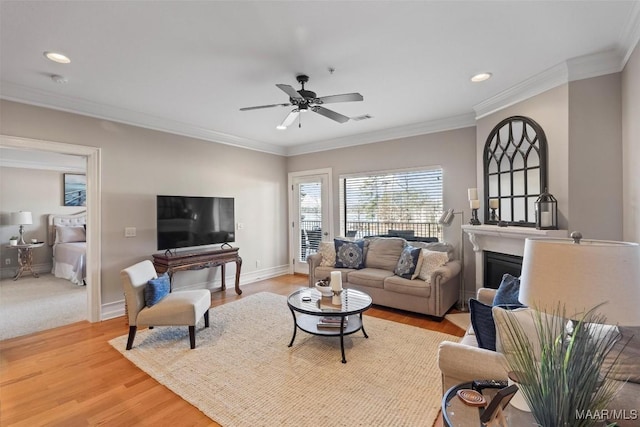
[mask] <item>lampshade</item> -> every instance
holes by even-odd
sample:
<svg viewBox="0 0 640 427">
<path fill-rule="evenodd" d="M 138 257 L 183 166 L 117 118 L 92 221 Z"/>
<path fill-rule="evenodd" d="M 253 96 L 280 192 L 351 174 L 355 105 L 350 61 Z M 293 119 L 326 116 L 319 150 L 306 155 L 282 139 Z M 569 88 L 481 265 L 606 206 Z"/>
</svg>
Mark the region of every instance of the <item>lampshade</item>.
<svg viewBox="0 0 640 427">
<path fill-rule="evenodd" d="M 558 308 L 565 308 L 567 317 L 578 319 L 582 313 L 601 303 L 596 312 L 606 317 L 606 323 L 627 326 L 640 326 L 640 246 L 636 243 L 588 240 L 581 240 L 577 243 L 571 239 L 527 238 L 525 242 L 519 299 L 524 304 L 542 311 L 552 311 Z"/>
<path fill-rule="evenodd" d="M 19 212 L 15 212 L 11 213 L 11 220 L 12 224 L 19 225 L 28 225 L 32 224 L 32 213 L 30 212 L 21 211 Z"/>
</svg>

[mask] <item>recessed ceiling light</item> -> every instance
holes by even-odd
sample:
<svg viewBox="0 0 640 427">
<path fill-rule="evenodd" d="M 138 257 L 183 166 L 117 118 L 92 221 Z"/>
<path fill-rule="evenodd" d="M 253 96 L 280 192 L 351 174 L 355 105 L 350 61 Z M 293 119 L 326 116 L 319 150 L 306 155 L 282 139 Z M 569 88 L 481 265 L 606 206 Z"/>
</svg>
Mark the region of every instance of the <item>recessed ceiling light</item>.
<svg viewBox="0 0 640 427">
<path fill-rule="evenodd" d="M 491 79 L 492 74 L 487 72 L 483 72 L 485 73 L 480 73 L 475 75 L 471 77 L 471 81 L 474 82 L 481 82 L 489 79 L 490 77 Z"/>
<path fill-rule="evenodd" d="M 52 52 L 47 52 L 44 52 L 44 56 L 51 61 L 63 64 L 67 64 L 71 62 L 71 60 L 66 56 L 60 53 Z"/>
<path fill-rule="evenodd" d="M 286 130 L 287 128 L 287 127 L 282 125 L 278 125 L 277 127 L 276 125 L 276 129 L 281 130 Z"/>
</svg>

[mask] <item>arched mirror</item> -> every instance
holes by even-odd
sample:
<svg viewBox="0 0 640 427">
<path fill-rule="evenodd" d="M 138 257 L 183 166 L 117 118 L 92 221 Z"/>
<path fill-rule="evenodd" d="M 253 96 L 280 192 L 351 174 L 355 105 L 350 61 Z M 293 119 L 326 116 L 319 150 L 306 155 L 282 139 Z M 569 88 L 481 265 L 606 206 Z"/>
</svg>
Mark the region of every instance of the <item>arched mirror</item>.
<svg viewBox="0 0 640 427">
<path fill-rule="evenodd" d="M 485 224 L 497 224 L 500 219 L 508 225 L 535 227 L 535 202 L 538 197 L 547 187 L 547 141 L 543 129 L 532 119 L 522 116 L 512 116 L 502 121 L 493 128 L 486 141 L 483 154 L 484 172 Z M 493 213 L 491 206 L 497 207 Z"/>
</svg>

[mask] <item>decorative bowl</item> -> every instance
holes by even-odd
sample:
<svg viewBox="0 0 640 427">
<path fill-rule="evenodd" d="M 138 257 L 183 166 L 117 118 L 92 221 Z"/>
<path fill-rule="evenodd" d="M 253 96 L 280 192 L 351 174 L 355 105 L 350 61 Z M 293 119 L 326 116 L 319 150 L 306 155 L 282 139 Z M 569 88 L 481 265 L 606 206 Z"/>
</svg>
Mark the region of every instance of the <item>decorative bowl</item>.
<svg viewBox="0 0 640 427">
<path fill-rule="evenodd" d="M 332 296 L 332 291 L 330 286 L 328 282 L 316 282 L 315 287 L 324 297 L 328 297 Z M 326 285 L 322 284 L 326 283 Z"/>
</svg>

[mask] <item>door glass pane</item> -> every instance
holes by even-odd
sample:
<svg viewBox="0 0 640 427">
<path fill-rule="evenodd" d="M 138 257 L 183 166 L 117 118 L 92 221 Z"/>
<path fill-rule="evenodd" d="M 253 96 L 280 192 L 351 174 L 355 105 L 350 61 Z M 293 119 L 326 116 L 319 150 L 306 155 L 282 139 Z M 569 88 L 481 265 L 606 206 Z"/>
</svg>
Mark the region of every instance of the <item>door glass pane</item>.
<svg viewBox="0 0 640 427">
<path fill-rule="evenodd" d="M 298 187 L 299 208 L 300 216 L 299 221 L 300 227 L 299 254 L 300 261 L 305 261 L 307 256 L 317 252 L 319 244 L 322 239 L 322 211 L 321 192 L 322 186 L 320 182 L 313 182 L 309 183 L 301 183 Z"/>
</svg>

